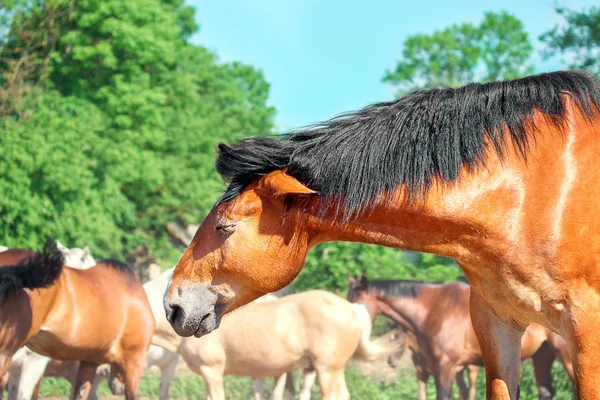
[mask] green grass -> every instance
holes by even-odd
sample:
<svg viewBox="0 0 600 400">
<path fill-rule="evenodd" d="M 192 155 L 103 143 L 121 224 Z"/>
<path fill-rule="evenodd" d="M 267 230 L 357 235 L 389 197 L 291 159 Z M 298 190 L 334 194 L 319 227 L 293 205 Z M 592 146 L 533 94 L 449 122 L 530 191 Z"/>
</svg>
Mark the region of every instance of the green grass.
<svg viewBox="0 0 600 400">
<path fill-rule="evenodd" d="M 417 385 L 414 368 L 406 368 L 401 370 L 395 378 L 376 383 L 372 378 L 361 375 L 356 366 L 350 365 L 346 370 L 346 379 L 352 398 L 364 400 L 378 400 L 417 399 Z M 170 397 L 176 399 L 205 399 L 205 382 L 197 375 L 187 375 L 176 379 L 172 382 Z M 229 376 L 225 378 L 225 389 L 228 400 L 246 400 L 252 397 L 252 390 L 251 379 L 246 377 Z M 560 363 L 556 362 L 553 366 L 554 386 L 556 391 L 555 400 L 573 400 L 574 396 L 570 382 Z M 537 399 L 537 389 L 534 381 L 532 364 L 530 360 L 523 362 L 521 378 L 521 400 L 532 400 Z M 58 378 L 46 378 L 43 383 L 41 389 L 41 397 L 60 396 L 68 397 L 70 392 L 70 386 L 66 380 Z M 145 374 L 140 389 L 141 395 L 145 397 L 158 398 L 159 384 L 159 373 L 150 371 Z M 485 398 L 485 374 L 482 368 L 477 383 L 477 398 Z M 431 378 L 427 390 L 429 398 L 435 398 L 435 387 Z M 107 386 L 104 382 L 99 389 L 98 394 L 102 396 L 111 394 Z M 318 385 L 314 385 L 312 399 L 321 400 Z M 294 373 L 296 388 L 300 387 L 301 373 Z M 272 389 L 273 381 L 269 379 L 265 385 L 268 392 Z M 455 385 L 455 399 L 458 396 Z"/>
</svg>

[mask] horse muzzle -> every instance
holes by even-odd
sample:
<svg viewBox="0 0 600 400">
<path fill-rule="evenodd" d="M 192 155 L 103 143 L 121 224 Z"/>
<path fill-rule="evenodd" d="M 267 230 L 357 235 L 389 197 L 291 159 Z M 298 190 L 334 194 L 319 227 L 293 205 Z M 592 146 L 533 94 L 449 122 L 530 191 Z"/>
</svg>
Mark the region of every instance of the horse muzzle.
<svg viewBox="0 0 600 400">
<path fill-rule="evenodd" d="M 220 319 L 216 309 L 217 295 L 206 287 L 198 286 L 185 287 L 174 290 L 175 294 L 165 294 L 164 301 L 164 306 L 167 319 L 177 334 L 184 337 L 194 336 L 199 337 L 208 334 L 218 327 Z"/>
</svg>

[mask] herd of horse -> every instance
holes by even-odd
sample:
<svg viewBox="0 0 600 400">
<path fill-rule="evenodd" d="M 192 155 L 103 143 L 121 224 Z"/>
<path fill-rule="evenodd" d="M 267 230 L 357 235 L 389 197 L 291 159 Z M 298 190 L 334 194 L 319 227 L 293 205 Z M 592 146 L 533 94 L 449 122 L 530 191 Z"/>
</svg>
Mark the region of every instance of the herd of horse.
<svg viewBox="0 0 600 400">
<path fill-rule="evenodd" d="M 481 351 L 471 325 L 469 314 L 469 286 L 463 283 L 436 284 L 407 280 L 368 280 L 364 275 L 359 279 L 350 278 L 347 300 L 326 291 L 314 290 L 278 298 L 269 293 L 227 317 L 216 331 L 200 338 L 181 337 L 175 333 L 164 315 L 163 296 L 173 273 L 173 267 L 142 285 L 127 267 L 115 261 L 104 260 L 97 263 L 87 249 L 69 249 L 57 242 L 58 255 L 46 249 L 43 259 L 31 252 L 18 249 L 0 249 L 0 272 L 12 268 L 5 266 L 21 262 L 20 269 L 33 268 L 31 263 L 40 263 L 44 269 L 56 268 L 49 264 L 57 261 L 65 265 L 37 290 L 17 283 L 3 292 L 7 301 L 0 306 L 0 314 L 4 315 L 7 307 L 15 307 L 14 296 L 23 295 L 32 299 L 30 312 L 21 315 L 21 320 L 3 319 L 2 324 L 2 357 L 10 360 L 4 383 L 9 399 L 27 400 L 39 398 L 39 389 L 43 376 L 65 377 L 73 387 L 72 397 L 78 399 L 95 398 L 98 385 L 107 378 L 112 394 L 125 394 L 127 398 L 137 398 L 140 375 L 144 369 L 155 366 L 161 370 L 159 398 L 169 399 L 170 386 L 181 359 L 206 381 L 208 400 L 225 399 L 223 377 L 230 374 L 253 377 L 254 400 L 262 399 L 265 377 L 275 378 L 272 399 L 295 399 L 296 395 L 290 372 L 301 368 L 304 372 L 300 400 L 309 400 L 317 376 L 324 399 L 349 398 L 343 370 L 350 359 L 370 361 L 387 356 L 391 364 L 410 348 L 419 383 L 418 400 L 426 398 L 426 386 L 429 375 L 433 375 L 439 399 L 452 398 L 453 379 L 458 383 L 460 399 L 475 400 L 475 383 L 478 367 L 483 365 Z M 522 342 L 522 359 L 533 357 L 540 399 L 551 399 L 553 394 L 550 370 L 554 358 L 558 355 L 573 380 L 572 365 L 563 338 L 533 323 L 527 330 Z M 379 315 L 384 315 L 397 325 L 398 332 L 370 341 L 372 324 Z M 119 305 L 98 308 L 92 316 L 86 314 L 108 290 Z M 127 287 L 117 287 L 117 275 L 129 282 Z M 469 370 L 469 384 L 463 382 L 463 369 Z M 39 292 L 40 300 L 33 301 L 35 292 Z M 19 331 L 27 332 L 17 341 Z M 66 305 L 64 297 L 73 295 Z M 136 323 L 126 323 L 130 317 Z"/>
<path fill-rule="evenodd" d="M 562 361 L 574 384 L 578 399 L 600 399 L 600 340 L 600 270 L 598 266 L 600 219 L 600 168 L 598 130 L 600 123 L 600 81 L 584 71 L 561 71 L 513 80 L 449 88 L 416 90 L 392 102 L 377 104 L 301 130 L 274 137 L 246 138 L 232 145 L 219 144 L 216 169 L 229 185 L 201 225 L 154 301 L 128 267 L 115 260 L 102 260 L 89 269 L 69 268 L 55 245 L 48 245 L 41 254 L 17 248 L 0 252 L 0 376 L 8 372 L 14 355 L 23 346 L 48 358 L 77 362 L 72 397 L 89 398 L 98 365 L 111 364 L 106 374 L 112 392 L 122 391 L 130 399 L 138 398 L 140 378 L 153 350 L 168 372 L 179 355 L 206 380 L 210 400 L 224 399 L 222 376 L 229 373 L 278 378 L 277 389 L 285 388 L 284 376 L 292 369 L 305 368 L 305 387 L 318 377 L 323 399 L 349 399 L 342 368 L 351 357 L 384 357 L 396 344 L 368 340 L 370 321 L 382 312 L 408 332 L 405 347 L 411 348 L 421 387 L 430 374 L 435 378 L 438 399 L 450 399 L 453 380 L 457 380 L 463 398 L 472 398 L 477 366 L 484 364 L 488 399 L 518 399 L 521 359 L 533 357 L 541 397 L 553 395 L 547 368 L 556 356 Z M 354 307 L 336 295 L 315 291 L 249 304 L 259 298 L 287 286 L 300 272 L 309 249 L 320 243 L 334 241 L 362 242 L 448 256 L 457 260 L 471 285 L 354 280 L 349 298 L 364 305 Z M 170 349 L 150 347 L 156 337 L 174 344 Z M 247 328 L 253 327 L 266 344 L 258 346 Z M 466 368 L 472 388 L 462 379 Z M 279 322 L 292 315 L 286 326 Z"/>
<path fill-rule="evenodd" d="M 295 398 L 293 382 L 287 377 L 292 370 L 303 369 L 305 373 L 300 399 L 310 400 L 311 389 L 317 377 L 324 399 L 348 396 L 343 369 L 351 358 L 370 362 L 399 350 L 399 336 L 371 341 L 371 318 L 365 306 L 352 303 L 332 293 L 316 290 L 278 298 L 273 295 L 264 296 L 223 321 L 219 330 L 202 338 L 183 338 L 175 333 L 165 317 L 163 305 L 163 295 L 172 276 L 172 268 L 142 285 L 130 269 L 115 260 L 102 260 L 96 263 L 89 253 L 80 249 L 69 250 L 59 244 L 60 251 L 47 247 L 43 254 L 21 249 L 6 249 L 0 253 L 0 282 L 4 299 L 0 307 L 0 350 L 1 370 L 9 399 L 37 399 L 43 375 L 64 377 L 72 383 L 72 399 L 96 398 L 97 385 L 107 378 L 112 394 L 124 394 L 129 399 L 138 398 L 140 378 L 146 368 L 157 366 L 161 371 L 160 399 L 168 399 L 170 386 L 180 359 L 184 360 L 191 370 L 201 375 L 207 384 L 207 395 L 209 400 L 225 400 L 223 376 L 233 374 L 253 377 L 254 399 L 262 399 L 264 377 L 273 377 L 277 381 L 272 399 Z"/>
</svg>

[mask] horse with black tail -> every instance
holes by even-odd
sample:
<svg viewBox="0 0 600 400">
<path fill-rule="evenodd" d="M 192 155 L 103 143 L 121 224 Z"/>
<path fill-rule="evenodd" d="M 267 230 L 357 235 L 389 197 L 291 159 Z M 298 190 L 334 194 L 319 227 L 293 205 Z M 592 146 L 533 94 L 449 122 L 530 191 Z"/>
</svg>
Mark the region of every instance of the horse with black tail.
<svg viewBox="0 0 600 400">
<path fill-rule="evenodd" d="M 112 384 L 120 380 L 125 382 L 126 399 L 137 399 L 139 395 L 139 383 L 145 366 L 146 354 L 154 329 L 154 318 L 143 287 L 135 275 L 125 264 L 112 260 L 101 260 L 95 267 L 85 270 L 64 268 L 64 257 L 53 244 L 45 247 L 44 252 L 40 254 L 25 249 L 10 249 L 0 254 L 0 292 L 2 300 L 0 304 L 0 374 L 4 374 L 9 367 L 12 356 L 21 346 L 25 345 L 36 352 L 54 359 L 80 361 L 72 394 L 73 399 L 87 399 L 97 366 L 104 363 L 112 363 Z"/>
</svg>

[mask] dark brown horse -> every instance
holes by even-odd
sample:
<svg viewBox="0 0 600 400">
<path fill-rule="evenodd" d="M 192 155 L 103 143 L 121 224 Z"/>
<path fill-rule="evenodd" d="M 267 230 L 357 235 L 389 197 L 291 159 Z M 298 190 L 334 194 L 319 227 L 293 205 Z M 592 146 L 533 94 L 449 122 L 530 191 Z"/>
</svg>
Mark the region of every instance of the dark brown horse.
<svg viewBox="0 0 600 400">
<path fill-rule="evenodd" d="M 172 325 L 180 335 L 202 335 L 216 329 L 222 316 L 260 296 L 284 287 L 298 275 L 310 247 L 326 241 L 356 241 L 438 254 L 456 259 L 472 286 L 470 314 L 484 357 L 488 398 L 517 399 L 519 389 L 521 337 L 530 323 L 534 321 L 565 337 L 573 355 L 578 397 L 587 399 L 600 398 L 600 312 L 600 201 L 600 84 L 593 75 L 580 71 L 562 71 L 509 81 L 414 91 L 393 102 L 383 103 L 283 136 L 245 139 L 231 146 L 220 145 L 216 169 L 230 185 L 202 224 L 178 263 L 165 297 L 165 308 Z"/>
<path fill-rule="evenodd" d="M 444 284 L 431 284 L 423 282 L 407 280 L 369 280 L 364 275 L 358 280 L 350 278 L 351 286 L 348 293 L 348 300 L 366 305 L 373 320 L 380 314 L 386 315 L 404 328 L 407 333 L 420 383 L 420 398 L 424 398 L 424 384 L 430 375 L 434 378 L 438 399 L 452 399 L 452 383 L 456 375 L 459 383 L 462 379 L 462 370 L 467 366 L 483 366 L 481 350 L 470 320 L 469 303 L 470 289 L 469 285 L 459 282 Z M 564 340 L 554 333 L 537 324 L 531 324 L 526 330 L 521 341 L 521 359 L 533 358 L 540 399 L 551 399 L 553 394 L 551 370 L 552 362 L 558 354 L 573 383 L 574 378 L 571 360 Z M 474 386 L 470 386 L 472 390 L 468 396 L 461 387 L 461 397 L 474 400 L 475 396 Z"/>
<path fill-rule="evenodd" d="M 0 293 L 2 300 L 0 307 L 0 375 L 5 373 L 9 367 L 11 358 L 21 346 L 26 345 L 36 352 L 55 359 L 80 361 L 72 398 L 87 399 L 98 364 L 113 363 L 116 375 L 123 374 L 127 399 L 136 399 L 139 395 L 139 383 L 145 367 L 146 352 L 150 344 L 154 328 L 154 318 L 143 287 L 133 272 L 123 264 L 112 260 L 101 261 L 95 267 L 85 270 L 63 268 L 63 258 L 52 243 L 43 254 L 21 249 L 10 249 L 0 254 Z"/>
</svg>

